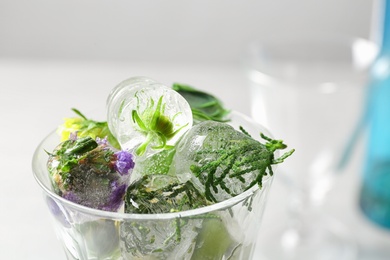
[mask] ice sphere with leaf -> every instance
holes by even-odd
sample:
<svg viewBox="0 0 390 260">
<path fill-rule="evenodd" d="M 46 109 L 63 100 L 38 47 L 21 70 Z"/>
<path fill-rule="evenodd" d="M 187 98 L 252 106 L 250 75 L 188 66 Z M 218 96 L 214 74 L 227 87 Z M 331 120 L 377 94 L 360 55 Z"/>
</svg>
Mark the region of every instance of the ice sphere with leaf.
<svg viewBox="0 0 390 260">
<path fill-rule="evenodd" d="M 170 149 L 180 137 L 184 133 L 192 126 L 192 111 L 187 101 L 179 94 L 175 91 L 163 85 L 148 78 L 142 77 L 134 77 L 121 82 L 118 86 L 114 88 L 107 100 L 108 123 L 110 130 L 116 138 L 123 149 L 135 150 L 136 155 L 140 156 L 154 153 L 164 149 Z"/>
<path fill-rule="evenodd" d="M 228 199 L 241 193 L 256 185 L 262 186 L 262 177 L 273 174 L 271 165 L 276 164 L 281 162 L 293 152 L 293 150 L 287 152 L 277 159 L 275 159 L 274 151 L 282 149 L 288 147 L 280 140 L 274 140 L 259 133 L 266 143 L 264 144 L 250 136 L 243 128 L 239 131 L 227 124 L 213 121 L 204 121 L 193 127 L 186 134 L 177 144 L 173 167 L 171 167 L 169 174 L 177 176 L 182 182 L 191 181 L 195 187 L 204 193 L 207 200 L 214 202 L 219 202 Z"/>
</svg>

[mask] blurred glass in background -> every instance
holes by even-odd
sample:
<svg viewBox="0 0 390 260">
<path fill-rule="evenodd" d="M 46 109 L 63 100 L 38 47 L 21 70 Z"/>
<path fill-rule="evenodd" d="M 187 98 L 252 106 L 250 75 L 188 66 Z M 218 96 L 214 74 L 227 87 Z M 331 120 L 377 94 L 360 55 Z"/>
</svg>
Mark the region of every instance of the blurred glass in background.
<svg viewBox="0 0 390 260">
<path fill-rule="evenodd" d="M 369 219 L 383 227 L 390 229 L 390 0 L 383 0 L 379 15 L 381 18 L 378 28 L 375 28 L 378 32 L 380 40 L 380 51 L 371 69 L 370 78 L 371 78 L 367 96 L 367 103 L 365 112 L 362 116 L 362 122 L 359 128 L 364 128 L 368 125 L 368 138 L 365 162 L 363 170 L 363 178 L 360 196 L 360 205 L 364 213 Z"/>
<path fill-rule="evenodd" d="M 276 139 L 281 138 L 291 147 L 296 149 L 293 159 L 277 169 L 291 189 L 291 204 L 287 224 L 275 228 L 267 235 L 268 241 L 262 244 L 261 252 L 268 259 L 353 259 L 357 256 L 354 240 L 340 223 L 329 219 L 316 206 L 321 205 L 339 171 L 338 164 L 344 147 L 362 111 L 364 90 L 368 80 L 368 69 L 376 53 L 376 45 L 368 40 L 337 34 L 317 31 L 315 32 L 293 32 L 258 41 L 249 46 L 244 62 L 251 90 L 252 117 L 269 128 Z"/>
</svg>

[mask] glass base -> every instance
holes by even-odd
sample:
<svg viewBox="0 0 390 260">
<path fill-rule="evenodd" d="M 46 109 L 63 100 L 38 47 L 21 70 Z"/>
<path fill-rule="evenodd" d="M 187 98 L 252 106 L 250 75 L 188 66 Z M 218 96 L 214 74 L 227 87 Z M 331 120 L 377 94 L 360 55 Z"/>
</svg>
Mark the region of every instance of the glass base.
<svg viewBox="0 0 390 260">
<path fill-rule="evenodd" d="M 287 228 L 275 230 L 271 230 L 263 235 L 258 243 L 261 260 L 272 260 L 276 259 L 281 260 L 300 260 L 305 259 L 328 260 L 332 260 L 336 259 L 341 260 L 352 260 L 357 258 L 357 247 L 354 240 L 349 236 L 344 227 L 337 223 L 330 223 L 326 224 L 317 222 L 300 229 Z"/>
<path fill-rule="evenodd" d="M 388 187 L 390 184 L 390 173 L 387 168 L 386 174 L 382 174 L 381 178 L 374 178 L 366 180 L 366 181 L 361 188 L 359 200 L 359 205 L 362 211 L 367 218 L 374 223 L 380 226 L 385 228 L 390 229 L 390 192 L 388 191 Z M 379 173 L 376 174 L 379 175 Z"/>
</svg>

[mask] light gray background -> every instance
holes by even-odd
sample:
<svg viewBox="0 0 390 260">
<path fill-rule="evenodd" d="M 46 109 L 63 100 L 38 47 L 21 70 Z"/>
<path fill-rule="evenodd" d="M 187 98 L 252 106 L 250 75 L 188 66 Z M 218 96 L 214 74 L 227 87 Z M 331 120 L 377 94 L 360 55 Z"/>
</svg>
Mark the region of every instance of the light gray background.
<svg viewBox="0 0 390 260">
<path fill-rule="evenodd" d="M 241 1 L 219 0 L 148 0 L 144 1 L 74 0 L 0 0 L 0 58 L 75 59 L 180 62 L 236 62 L 242 50 L 248 42 L 254 38 L 266 38 L 278 33 L 290 32 L 298 30 L 310 30 L 329 31 L 364 37 L 370 37 L 371 16 L 374 0 L 245 0 Z"/>
</svg>

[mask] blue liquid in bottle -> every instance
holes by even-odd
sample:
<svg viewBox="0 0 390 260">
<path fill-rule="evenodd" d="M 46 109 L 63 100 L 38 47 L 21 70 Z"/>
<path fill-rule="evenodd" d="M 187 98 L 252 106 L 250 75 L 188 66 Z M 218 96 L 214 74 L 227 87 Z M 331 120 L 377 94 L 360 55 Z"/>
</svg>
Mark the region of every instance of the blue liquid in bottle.
<svg viewBox="0 0 390 260">
<path fill-rule="evenodd" d="M 367 107 L 367 120 L 369 133 L 368 138 L 366 159 L 363 171 L 363 179 L 360 197 L 360 205 L 365 215 L 375 223 L 390 229 L 390 0 L 384 1 L 385 7 L 384 12 L 382 44 L 380 52 L 375 62 L 372 67 L 371 81 L 369 89 L 369 99 Z"/>
</svg>

